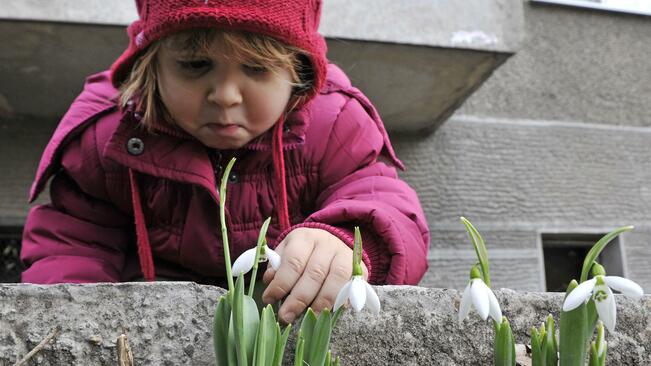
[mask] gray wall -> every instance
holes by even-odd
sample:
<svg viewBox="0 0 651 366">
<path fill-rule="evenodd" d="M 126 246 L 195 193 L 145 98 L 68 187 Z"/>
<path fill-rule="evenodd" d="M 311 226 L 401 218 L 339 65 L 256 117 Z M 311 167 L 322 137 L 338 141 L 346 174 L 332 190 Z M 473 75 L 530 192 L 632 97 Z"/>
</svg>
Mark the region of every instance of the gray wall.
<svg viewBox="0 0 651 366">
<path fill-rule="evenodd" d="M 621 237 L 625 274 L 642 285 L 648 292 L 651 287 L 651 158 L 651 106 L 651 28 L 651 17 L 637 16 L 567 7 L 536 4 L 524 1 L 526 35 L 522 49 L 510 59 L 445 123 L 432 134 L 412 135 L 391 134 L 395 147 L 408 169 L 402 176 L 418 191 L 432 230 L 430 269 L 421 285 L 435 287 L 463 287 L 475 255 L 458 217 L 467 216 L 486 238 L 492 260 L 493 285 L 521 290 L 544 290 L 544 281 L 540 233 L 604 233 L 618 226 L 633 224 L 636 230 Z M 2 120 L 3 103 L 0 97 L 0 203 L 2 210 L 0 225 L 21 225 L 27 211 L 25 200 L 41 152 L 57 120 Z"/>
<path fill-rule="evenodd" d="M 432 232 L 430 268 L 421 285 L 437 287 L 463 287 L 475 257 L 467 236 L 458 218 L 463 215 L 470 219 L 485 237 L 492 258 L 494 286 L 526 290 L 545 290 L 540 233 L 604 233 L 623 225 L 636 225 L 635 231 L 622 235 L 620 242 L 624 252 L 624 273 L 648 291 L 651 287 L 651 89 L 651 17 L 629 15 L 560 6 L 534 4 L 525 1 L 525 41 L 521 50 L 504 64 L 456 113 L 433 134 L 425 137 L 392 136 L 398 155 L 405 161 L 408 171 L 402 175 L 420 194 Z"/>
</svg>

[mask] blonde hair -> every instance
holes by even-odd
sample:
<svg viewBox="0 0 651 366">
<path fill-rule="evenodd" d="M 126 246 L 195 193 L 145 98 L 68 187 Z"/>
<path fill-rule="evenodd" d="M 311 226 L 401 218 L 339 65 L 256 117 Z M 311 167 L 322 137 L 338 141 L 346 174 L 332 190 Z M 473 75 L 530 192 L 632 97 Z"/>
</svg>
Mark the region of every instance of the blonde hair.
<svg viewBox="0 0 651 366">
<path fill-rule="evenodd" d="M 275 72 L 281 69 L 289 70 L 293 91 L 287 112 L 304 103 L 308 93 L 314 84 L 314 73 L 306 52 L 298 48 L 284 44 L 270 37 L 260 34 L 247 32 L 225 31 L 207 28 L 198 28 L 180 32 L 153 42 L 136 61 L 127 80 L 120 86 L 119 93 L 120 104 L 123 109 L 128 105 L 130 100 L 136 98 L 138 102 L 135 108 L 142 113 L 141 123 L 145 128 L 151 129 L 154 123 L 160 120 L 169 124 L 175 125 L 173 119 L 166 110 L 158 93 L 157 80 L 158 74 L 157 55 L 161 47 L 169 47 L 175 50 L 187 51 L 193 54 L 202 54 L 207 53 L 214 41 L 218 41 L 229 58 L 239 61 L 252 62 Z"/>
</svg>

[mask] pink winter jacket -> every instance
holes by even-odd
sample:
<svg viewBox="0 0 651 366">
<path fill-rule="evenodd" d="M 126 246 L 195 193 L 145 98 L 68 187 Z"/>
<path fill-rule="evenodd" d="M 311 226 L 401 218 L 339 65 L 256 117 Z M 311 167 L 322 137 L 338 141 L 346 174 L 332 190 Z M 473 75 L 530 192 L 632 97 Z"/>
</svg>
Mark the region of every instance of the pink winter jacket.
<svg viewBox="0 0 651 366">
<path fill-rule="evenodd" d="M 283 135 L 289 216 L 292 227 L 284 233 L 279 232 L 274 208 L 275 202 L 270 131 L 235 151 L 215 151 L 190 138 L 172 133 L 149 134 L 138 126 L 134 113 L 120 111 L 116 104 L 117 91 L 111 85 L 108 71 L 89 77 L 83 91 L 63 118 L 43 154 L 30 195 L 31 203 L 50 181 L 51 203 L 32 207 L 24 228 L 21 257 L 26 269 L 21 277 L 23 282 L 38 283 L 131 281 L 143 277 L 138 258 L 128 169 L 135 171 L 157 277 L 221 284 L 225 273 L 219 214 L 217 186 L 222 174 L 221 167 L 232 155 L 238 158 L 229 181 L 225 211 L 232 259 L 255 244 L 260 227 L 267 217 L 273 217 L 267 236 L 273 246 L 295 227 L 324 228 L 352 246 L 352 226 L 361 225 L 364 247 L 364 259 L 370 272 L 370 282 L 377 284 L 417 284 L 426 270 L 429 233 L 424 215 L 415 192 L 397 177 L 395 166 L 403 167 L 395 156 L 384 128 L 374 108 L 337 67 L 330 64 L 326 84 L 315 99 L 288 117 Z M 131 138 L 140 138 L 144 151 L 135 155 L 128 145 Z"/>
</svg>

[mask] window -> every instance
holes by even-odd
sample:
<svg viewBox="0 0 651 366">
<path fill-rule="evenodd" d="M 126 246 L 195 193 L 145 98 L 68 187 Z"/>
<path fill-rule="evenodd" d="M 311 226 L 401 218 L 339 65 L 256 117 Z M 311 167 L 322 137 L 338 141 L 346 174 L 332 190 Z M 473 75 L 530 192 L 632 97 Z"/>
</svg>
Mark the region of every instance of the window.
<svg viewBox="0 0 651 366">
<path fill-rule="evenodd" d="M 535 3 L 543 3 L 564 5 L 571 6 L 588 8 L 607 11 L 629 13 L 643 15 L 651 15 L 651 1 L 647 0 L 530 0 Z"/>
<path fill-rule="evenodd" d="M 18 227 L 0 227 L 0 283 L 11 283 L 20 282 L 20 276 L 22 269 L 19 261 L 20 245 L 22 232 L 22 228 Z"/>
<path fill-rule="evenodd" d="M 591 248 L 604 234 L 573 234 L 542 234 L 542 245 L 544 260 L 546 291 L 553 292 L 565 292 L 570 281 L 573 279 L 579 280 L 584 259 L 586 255 Z M 598 258 L 597 262 L 604 266 L 608 275 L 623 276 L 624 272 L 622 256 L 622 251 L 619 238 L 615 238 L 611 243 L 609 243 Z"/>
</svg>

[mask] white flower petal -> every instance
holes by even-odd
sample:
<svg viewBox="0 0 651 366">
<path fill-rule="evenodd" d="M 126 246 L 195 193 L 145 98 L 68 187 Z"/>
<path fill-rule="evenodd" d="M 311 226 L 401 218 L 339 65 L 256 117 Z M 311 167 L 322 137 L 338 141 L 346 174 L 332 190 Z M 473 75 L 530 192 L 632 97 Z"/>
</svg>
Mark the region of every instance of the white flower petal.
<svg viewBox="0 0 651 366">
<path fill-rule="evenodd" d="M 634 282 L 628 279 L 616 276 L 603 276 L 604 281 L 610 288 L 620 292 L 628 296 L 635 297 L 642 297 L 644 293 L 642 288 Z"/>
<path fill-rule="evenodd" d="M 469 282 L 465 288 L 463 293 L 459 307 L 459 315 L 458 315 L 460 323 L 467 318 L 468 315 L 470 310 L 471 302 L 471 293 L 470 295 L 471 282 Z"/>
<path fill-rule="evenodd" d="M 497 323 L 501 324 L 502 322 L 502 314 L 500 306 L 498 301 L 494 294 L 490 288 L 488 288 L 489 306 L 489 313 L 492 319 L 496 321 Z"/>
<path fill-rule="evenodd" d="M 363 308 L 366 301 L 366 289 L 364 285 L 365 281 L 359 276 L 355 276 L 352 280 L 349 292 L 349 298 L 351 305 L 355 311 L 359 312 Z"/>
<path fill-rule="evenodd" d="M 482 319 L 485 320 L 487 319 L 489 312 L 489 298 L 488 293 L 489 289 L 481 279 L 473 279 L 471 286 L 471 296 L 473 304 Z"/>
<path fill-rule="evenodd" d="M 337 310 L 345 303 L 349 296 L 349 292 L 352 281 L 353 280 L 346 282 L 346 283 L 340 290 L 336 298 L 335 303 L 333 309 L 335 311 Z"/>
<path fill-rule="evenodd" d="M 281 258 L 279 254 L 278 254 L 273 250 L 268 247 L 265 246 L 265 254 L 268 259 L 271 266 L 274 270 L 278 270 L 279 266 L 280 268 Z"/>
<path fill-rule="evenodd" d="M 232 275 L 237 277 L 248 272 L 252 269 L 254 263 L 256 251 L 256 248 L 253 248 L 246 251 L 238 257 L 232 267 Z"/>
<path fill-rule="evenodd" d="M 567 312 L 575 309 L 585 302 L 589 297 L 595 287 L 596 279 L 593 278 L 584 282 L 580 284 L 575 288 L 570 293 L 566 298 L 563 305 L 563 311 Z"/>
<path fill-rule="evenodd" d="M 608 286 L 604 285 L 596 285 L 594 289 L 594 293 L 593 297 L 599 317 L 610 332 L 614 332 L 616 320 L 616 305 L 614 295 Z"/>
<path fill-rule="evenodd" d="M 380 310 L 380 302 L 379 298 L 374 289 L 371 285 L 365 282 L 364 282 L 366 289 L 366 304 L 368 308 L 371 312 L 372 313 L 376 315 L 379 314 Z"/>
</svg>

